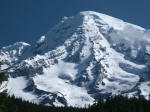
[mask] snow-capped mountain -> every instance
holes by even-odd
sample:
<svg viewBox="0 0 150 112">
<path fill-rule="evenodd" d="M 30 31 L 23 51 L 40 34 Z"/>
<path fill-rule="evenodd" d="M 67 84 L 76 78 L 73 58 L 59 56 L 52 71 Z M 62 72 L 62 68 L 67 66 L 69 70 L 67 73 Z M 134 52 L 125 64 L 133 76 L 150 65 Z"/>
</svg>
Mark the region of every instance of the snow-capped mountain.
<svg viewBox="0 0 150 112">
<path fill-rule="evenodd" d="M 121 94 L 131 96 L 139 96 L 148 99 L 150 94 L 150 31 L 138 26 L 128 23 L 116 18 L 99 13 L 90 11 L 79 12 L 76 16 L 70 17 L 65 17 L 45 35 L 40 38 L 34 46 L 23 42 L 19 42 L 9 46 L 2 48 L 0 56 L 4 63 L 3 67 L 2 69 L 10 67 L 8 80 L 2 83 L 0 91 L 7 90 L 8 94 L 13 95 L 32 102 L 50 105 L 62 106 L 64 105 L 82 107 L 93 103 L 95 99 L 101 97 L 105 98 L 109 96 Z"/>
</svg>

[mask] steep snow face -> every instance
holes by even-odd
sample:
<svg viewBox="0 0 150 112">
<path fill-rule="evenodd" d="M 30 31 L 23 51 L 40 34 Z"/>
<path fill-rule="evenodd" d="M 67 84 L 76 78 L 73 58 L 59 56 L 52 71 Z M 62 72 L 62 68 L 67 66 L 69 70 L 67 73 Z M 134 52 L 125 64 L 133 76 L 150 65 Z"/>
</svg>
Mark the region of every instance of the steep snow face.
<svg viewBox="0 0 150 112">
<path fill-rule="evenodd" d="M 149 70 L 150 62 L 150 31 L 138 26 L 128 23 L 116 18 L 99 13 L 90 11 L 79 12 L 76 16 L 70 17 L 64 17 L 62 21 L 60 22 L 45 35 L 38 40 L 34 46 L 23 43 L 17 44 L 19 43 L 14 44 L 14 45 L 2 48 L 2 52 L 1 56 L 3 61 L 10 65 L 15 64 L 15 67 L 11 69 L 9 74 L 10 78 L 2 84 L 1 88 L 8 89 L 8 93 L 11 95 L 13 94 L 24 99 L 38 103 L 49 105 L 54 105 L 59 106 L 66 105 L 73 106 L 82 107 L 89 104 L 92 104 L 94 100 L 99 98 L 100 96 L 104 98 L 112 95 L 116 95 L 120 94 L 132 96 L 142 96 L 146 98 L 150 95 L 149 86 L 150 76 L 149 78 L 150 68 Z M 9 88 L 14 88 L 17 84 L 16 88 L 18 91 L 17 93 Z M 30 94 L 31 98 L 26 99 L 26 96 Z M 13 80 L 17 80 L 14 84 Z M 25 79 L 22 77 L 26 77 Z"/>
<path fill-rule="evenodd" d="M 36 99 L 36 95 L 35 95 L 31 92 L 25 92 L 24 89 L 28 84 L 29 83 L 28 78 L 27 80 L 25 76 L 20 76 L 22 77 L 13 78 L 9 78 L 8 82 L 5 81 L 1 87 L 2 87 L 6 86 L 6 90 L 7 88 L 8 90 L 9 95 L 14 95 L 19 98 L 20 98 L 24 97 L 25 99 L 24 100 L 28 101 L 29 99 L 29 101 L 37 103 Z M 7 87 L 6 85 L 7 83 Z M 4 89 L 3 87 L 2 89 Z"/>
<path fill-rule="evenodd" d="M 22 60 L 23 59 L 25 59 L 30 56 L 30 53 L 32 55 L 30 51 L 28 50 L 30 50 L 31 46 L 29 44 L 22 42 L 18 42 L 14 44 L 6 47 L 3 47 L 0 56 L 1 54 L 1 58 L 0 59 L 4 61 L 5 62 L 7 62 L 7 64 L 12 64 Z M 28 53 L 29 52 L 29 55 Z"/>
</svg>

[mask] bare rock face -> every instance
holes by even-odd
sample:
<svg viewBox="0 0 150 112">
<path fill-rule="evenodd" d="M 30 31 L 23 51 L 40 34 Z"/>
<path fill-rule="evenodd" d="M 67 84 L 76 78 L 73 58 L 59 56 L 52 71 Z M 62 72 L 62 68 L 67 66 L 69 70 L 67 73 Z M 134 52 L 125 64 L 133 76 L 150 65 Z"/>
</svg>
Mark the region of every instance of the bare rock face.
<svg viewBox="0 0 150 112">
<path fill-rule="evenodd" d="M 131 97 L 136 96 L 138 97 L 149 98 L 150 92 L 150 79 L 149 75 L 150 71 L 150 35 L 149 30 L 147 30 L 138 26 L 128 23 L 116 18 L 99 13 L 90 11 L 79 12 L 76 16 L 70 17 L 66 17 L 55 26 L 46 34 L 37 41 L 35 45 L 31 45 L 21 42 L 2 48 L 2 52 L 0 55 L 5 64 L 3 68 L 11 67 L 9 71 L 9 76 L 8 81 L 4 81 L 1 86 L 5 86 L 1 91 L 7 90 L 10 95 L 14 94 L 16 96 L 36 103 L 48 105 L 63 106 L 67 105 L 70 106 L 82 107 L 86 105 L 93 104 L 94 101 L 100 97 L 106 98 L 106 97 L 120 94 L 127 95 Z"/>
</svg>

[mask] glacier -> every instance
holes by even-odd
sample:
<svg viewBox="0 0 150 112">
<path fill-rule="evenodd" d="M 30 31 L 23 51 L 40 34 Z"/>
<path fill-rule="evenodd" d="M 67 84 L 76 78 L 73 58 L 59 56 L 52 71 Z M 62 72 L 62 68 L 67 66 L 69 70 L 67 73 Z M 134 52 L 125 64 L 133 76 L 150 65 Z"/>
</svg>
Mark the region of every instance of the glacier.
<svg viewBox="0 0 150 112">
<path fill-rule="evenodd" d="M 62 106 L 68 106 L 83 107 L 94 104 L 92 103 L 101 97 L 105 99 L 109 96 L 113 96 L 122 94 L 131 97 L 141 97 L 148 99 L 150 95 L 150 30 L 141 27 L 107 15 L 92 11 L 83 11 L 72 17 L 65 17 L 46 34 L 42 36 L 35 44 L 31 45 L 24 42 L 18 42 L 12 45 L 2 47 L 0 57 L 4 64 L 1 69 L 7 69 L 8 78 L 0 85 L 0 92 L 5 91 L 10 95 L 14 95 L 25 100 L 39 104 Z"/>
</svg>

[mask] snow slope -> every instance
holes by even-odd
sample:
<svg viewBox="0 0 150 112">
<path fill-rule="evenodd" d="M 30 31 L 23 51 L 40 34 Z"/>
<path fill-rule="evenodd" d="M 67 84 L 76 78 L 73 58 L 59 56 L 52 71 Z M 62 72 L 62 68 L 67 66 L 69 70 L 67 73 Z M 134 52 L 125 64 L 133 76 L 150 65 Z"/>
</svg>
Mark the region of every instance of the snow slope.
<svg viewBox="0 0 150 112">
<path fill-rule="evenodd" d="M 72 106 L 83 107 L 86 105 L 91 104 L 100 97 L 105 98 L 109 96 L 121 94 L 130 96 L 143 97 L 147 99 L 150 94 L 149 87 L 150 76 L 149 78 L 150 70 L 150 31 L 138 26 L 125 22 L 122 20 L 103 14 L 91 11 L 79 12 L 76 16 L 69 17 L 65 17 L 46 34 L 37 41 L 35 45 L 31 45 L 21 42 L 2 48 L 1 59 L 6 63 L 8 67 L 13 65 L 14 67 L 10 69 L 8 81 L 4 81 L 1 87 L 1 91 L 6 89 L 11 96 L 13 94 L 18 97 L 37 103 L 60 106 L 67 105 Z"/>
</svg>

